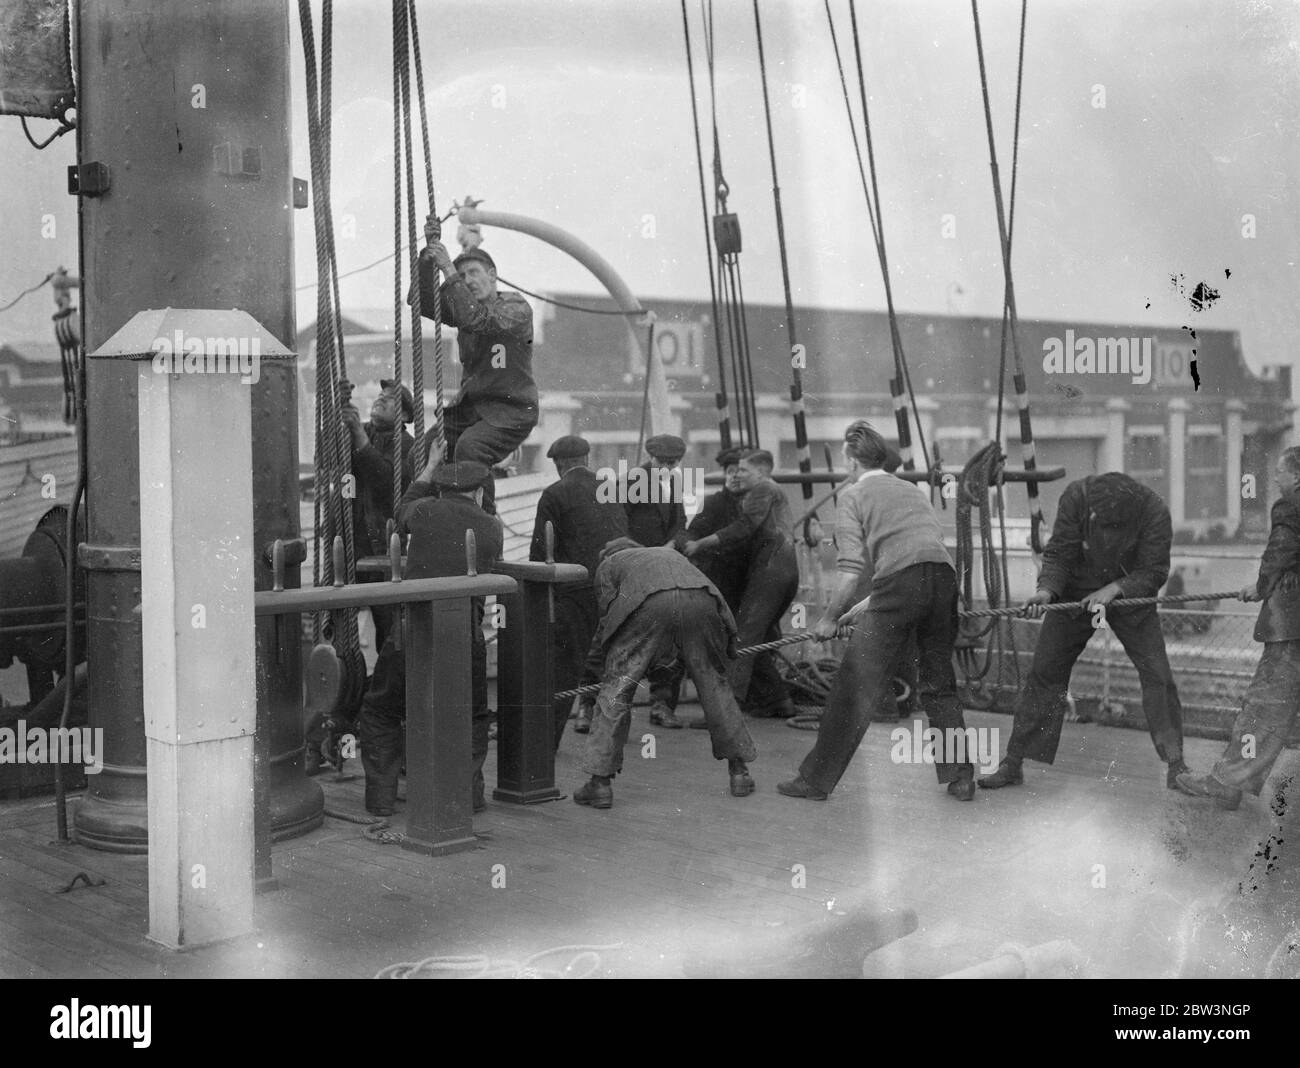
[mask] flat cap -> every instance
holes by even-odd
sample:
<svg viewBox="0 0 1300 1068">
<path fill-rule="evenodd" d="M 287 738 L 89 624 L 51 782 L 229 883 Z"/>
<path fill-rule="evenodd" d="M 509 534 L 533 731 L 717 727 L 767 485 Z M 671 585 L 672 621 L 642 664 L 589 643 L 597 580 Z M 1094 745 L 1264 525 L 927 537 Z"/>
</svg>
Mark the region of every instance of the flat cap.
<svg viewBox="0 0 1300 1068">
<path fill-rule="evenodd" d="M 738 463 L 742 449 L 733 447 L 721 450 L 717 454 L 715 460 L 718 466 L 725 469 L 727 467 Z"/>
<path fill-rule="evenodd" d="M 454 259 L 453 264 L 457 269 L 464 263 L 471 261 L 481 262 L 487 268 L 496 271 L 496 265 L 491 256 L 481 248 L 473 248 L 462 252 Z"/>
<path fill-rule="evenodd" d="M 553 459 L 563 459 L 574 458 L 588 455 L 590 451 L 589 443 L 583 438 L 575 435 L 565 435 L 552 443 L 547 452 L 547 457 Z"/>
<path fill-rule="evenodd" d="M 412 393 L 408 387 L 401 385 L 400 392 L 404 423 L 412 422 L 414 418 L 414 402 Z M 392 379 L 380 379 L 379 383 L 381 390 L 386 392 L 393 391 L 398 385 L 397 381 Z"/>
<path fill-rule="evenodd" d="M 683 439 L 674 435 L 657 435 L 648 439 L 645 444 L 646 452 L 656 458 L 667 460 L 679 460 L 685 455 L 686 445 Z"/>
<path fill-rule="evenodd" d="M 489 468 L 483 463 L 475 461 L 454 461 L 439 464 L 435 469 L 432 476 L 432 484 L 450 492 L 469 493 L 484 486 L 491 475 Z"/>
</svg>

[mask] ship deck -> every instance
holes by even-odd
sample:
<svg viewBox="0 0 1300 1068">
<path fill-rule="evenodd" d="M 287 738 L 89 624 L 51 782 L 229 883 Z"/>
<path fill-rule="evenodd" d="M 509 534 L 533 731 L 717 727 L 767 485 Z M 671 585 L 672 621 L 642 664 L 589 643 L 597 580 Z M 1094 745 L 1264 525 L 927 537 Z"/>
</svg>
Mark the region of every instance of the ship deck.
<svg viewBox="0 0 1300 1068">
<path fill-rule="evenodd" d="M 1229 813 L 1167 790 L 1146 733 L 1080 722 L 1067 724 L 1056 766 L 1028 765 L 1024 788 L 979 793 L 974 803 L 957 804 L 937 786 L 931 767 L 892 764 L 888 725 L 873 725 L 843 783 L 827 804 L 788 799 L 775 792 L 814 738 L 772 720 L 752 723 L 761 758 L 752 766 L 759 790 L 747 799 L 732 799 L 703 732 L 655 730 L 656 756 L 641 758 L 646 711 L 639 707 L 613 809 L 595 812 L 564 800 L 524 808 L 493 802 L 475 822 L 477 849 L 432 859 L 367 840 L 360 825 L 328 817 L 321 829 L 273 848 L 279 888 L 257 897 L 255 934 L 219 945 L 174 954 L 147 941 L 146 859 L 56 843 L 53 799 L 31 798 L 0 807 L 0 975 L 11 977 L 369 977 L 391 964 L 447 955 L 519 962 L 554 946 L 601 946 L 574 966 L 607 977 L 659 977 L 742 972 L 801 954 L 807 934 L 879 909 L 915 910 L 917 929 L 864 957 L 866 977 L 933 977 L 992 958 L 1006 943 L 1029 947 L 1065 939 L 1079 949 L 1083 975 L 1094 977 L 1259 976 L 1297 965 L 1279 941 L 1300 934 L 1300 861 L 1280 840 L 1295 839 L 1300 752 L 1284 752 L 1265 796 Z M 362 816 L 360 764 L 350 760 L 342 773 L 322 776 L 329 811 Z M 567 735 L 558 760 L 557 782 L 569 791 L 583 780 L 575 765 L 581 737 Z M 1187 759 L 1198 771 L 1209 767 L 1221 743 L 1189 738 Z M 1009 717 L 971 712 L 967 723 L 1009 731 Z M 105 885 L 58 893 L 80 871 Z M 555 969 L 574 957 L 572 950 L 537 963 Z"/>
</svg>

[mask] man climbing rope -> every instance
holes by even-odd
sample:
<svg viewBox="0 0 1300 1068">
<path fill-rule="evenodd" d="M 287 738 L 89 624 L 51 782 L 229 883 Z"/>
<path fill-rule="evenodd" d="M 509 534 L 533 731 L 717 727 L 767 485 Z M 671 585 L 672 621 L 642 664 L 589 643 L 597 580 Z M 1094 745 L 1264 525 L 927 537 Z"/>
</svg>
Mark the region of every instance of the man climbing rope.
<svg viewBox="0 0 1300 1068">
<path fill-rule="evenodd" d="M 1177 775 L 1177 788 L 1193 796 L 1214 798 L 1219 807 L 1230 810 L 1238 808 L 1244 789 L 1258 797 L 1274 765 L 1281 753 L 1300 708 L 1300 447 L 1286 448 L 1275 465 L 1274 476 L 1283 496 L 1272 506 L 1270 534 L 1260 562 L 1258 578 L 1240 593 L 1242 601 L 1263 601 L 1253 637 L 1264 644 L 1264 651 L 1234 724 L 1223 755 L 1208 774 L 1197 776 L 1188 771 Z"/>
<path fill-rule="evenodd" d="M 433 318 L 436 272 L 444 278 L 438 290 L 444 322 L 458 329 L 458 348 L 464 375 L 457 403 L 443 410 L 443 429 L 450 460 L 480 462 L 490 468 L 506 459 L 527 437 L 538 421 L 538 393 L 532 372 L 533 319 L 531 307 L 519 293 L 498 293 L 496 266 L 491 256 L 481 248 L 470 248 L 453 260 L 440 240 L 441 227 L 432 215 L 424 227 L 428 243 L 419 255 L 421 315 Z M 484 510 L 495 515 L 494 483 L 490 477 L 484 487 Z M 426 449 L 436 440 L 437 426 L 426 435 Z"/>
<path fill-rule="evenodd" d="M 1026 757 L 1049 764 L 1054 763 L 1066 707 L 1066 692 L 1073 666 L 1100 623 L 1111 627 L 1139 673 L 1145 719 L 1155 748 L 1167 767 L 1166 786 L 1176 790 L 1178 774 L 1188 770 L 1183 760 L 1181 707 L 1155 605 L 1122 608 L 1123 597 L 1154 597 L 1168 578 L 1172 537 L 1171 515 L 1161 497 L 1122 472 L 1110 472 L 1073 481 L 1062 493 L 1051 539 L 1045 549 L 1037 593 L 1025 603 L 1027 614 L 1038 617 L 1052 601 L 1083 601 L 1086 610 L 1047 613 L 1036 646 L 1030 674 L 1016 705 L 1014 729 L 998 771 L 979 780 L 980 787 L 992 789 L 1023 784 L 1022 762 Z M 1105 611 L 1115 601 L 1118 610 Z"/>
</svg>

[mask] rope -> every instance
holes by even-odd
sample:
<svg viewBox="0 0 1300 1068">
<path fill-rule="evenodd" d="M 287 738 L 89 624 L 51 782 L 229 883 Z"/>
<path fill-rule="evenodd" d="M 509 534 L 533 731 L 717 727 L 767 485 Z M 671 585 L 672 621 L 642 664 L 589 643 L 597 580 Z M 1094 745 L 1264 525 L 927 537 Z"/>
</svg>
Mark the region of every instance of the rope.
<svg viewBox="0 0 1300 1068">
<path fill-rule="evenodd" d="M 402 237 L 403 126 L 409 110 L 409 81 L 405 76 L 408 48 L 406 35 L 407 9 L 406 0 L 392 0 L 393 127 L 394 188 L 394 328 L 393 377 L 399 388 L 403 382 L 402 325 L 402 264 L 400 256 Z M 404 492 L 402 447 L 403 429 L 399 419 L 398 431 L 394 438 L 393 481 L 393 506 L 395 510 Z M 410 130 L 407 122 L 405 128 L 408 147 L 405 162 L 408 172 L 411 165 L 409 148 Z M 418 285 L 413 285 L 412 307 L 418 311 L 419 298 Z M 409 246 L 413 261 L 416 253 L 413 234 Z M 414 326 L 412 341 L 414 351 Z"/>
<path fill-rule="evenodd" d="M 6 311 L 13 307 L 22 299 L 26 296 L 37 291 L 53 279 L 55 272 L 52 272 L 38 283 L 20 293 L 12 300 L 0 307 L 0 312 Z"/>
<path fill-rule="evenodd" d="M 864 133 L 876 215 L 877 250 L 881 265 L 891 332 L 891 343 L 894 349 L 897 386 L 895 406 L 898 412 L 898 400 L 904 385 L 914 413 L 917 426 L 917 436 L 926 470 L 932 469 L 929 453 L 899 329 L 893 300 L 880 204 L 873 140 L 871 133 L 860 38 L 854 2 L 850 0 L 849 6 L 863 120 Z M 914 469 L 914 460 L 911 455 L 910 437 L 904 416 L 900 423 L 900 449 L 906 470 Z M 906 438 L 908 447 L 903 449 Z M 891 393 L 896 388 L 891 385 Z"/>
<path fill-rule="evenodd" d="M 375 979 L 423 979 L 446 978 L 479 979 L 495 978 L 518 979 L 587 979 L 602 969 L 600 953 L 622 949 L 622 943 L 605 945 L 563 945 L 535 953 L 521 962 L 509 960 L 493 960 L 486 955 L 446 956 L 431 956 L 417 962 L 403 962 L 387 966 L 375 975 Z M 562 968 L 542 968 L 537 963 L 544 958 L 563 953 L 573 954 L 573 958 Z"/>
<path fill-rule="evenodd" d="M 1189 594 L 1118 599 L 1107 606 L 1107 610 L 1117 607 L 1125 608 L 1167 604 L 1175 604 L 1199 601 L 1213 601 L 1238 599 L 1239 591 L 1231 591 L 1202 594 Z M 966 610 L 959 612 L 959 616 L 968 618 L 979 617 L 990 617 L 1007 618 L 1022 615 L 1025 611 L 1025 606 L 1014 607 Z M 1038 606 L 1048 612 L 1069 611 L 1084 609 L 1085 601 L 1076 602 L 1059 602 Z"/>
<path fill-rule="evenodd" d="M 720 442 L 723 449 L 731 449 L 731 433 L 725 370 L 721 336 L 718 328 L 719 318 L 719 306 L 717 288 L 713 272 L 714 254 L 707 203 L 692 50 L 686 0 L 681 0 L 681 7 L 685 42 L 698 177 L 710 286 L 714 345 L 718 364 L 719 386 L 715 396 L 718 415 Z"/>
<path fill-rule="evenodd" d="M 798 348 L 782 206 L 781 201 L 767 81 L 760 12 L 758 0 L 753 0 L 753 6 L 766 129 L 773 186 L 772 188 L 785 303 L 786 322 L 790 356 L 791 372 L 790 396 L 794 419 L 797 457 L 800 473 L 811 473 L 812 467 L 807 434 L 801 370 L 793 358 Z M 811 500 L 814 491 L 810 482 L 803 482 L 802 493 L 805 500 Z"/>
<path fill-rule="evenodd" d="M 317 260 L 317 337 L 315 486 L 314 516 L 315 522 L 313 578 L 316 586 L 334 582 L 333 545 L 336 536 L 343 539 L 346 580 L 355 579 L 355 545 L 350 502 L 342 496 L 342 477 L 351 467 L 350 440 L 341 420 L 344 401 L 341 383 L 346 376 L 338 294 L 337 266 L 330 203 L 329 170 L 329 130 L 332 58 L 332 0 L 325 0 L 323 7 L 320 68 L 318 73 L 310 1 L 298 0 L 307 85 L 309 146 L 313 189 L 316 195 L 312 198 Z M 329 635 L 341 657 L 353 669 L 362 661 L 355 611 L 345 610 L 330 614 Z M 313 636 L 318 642 L 325 636 L 324 615 L 316 612 L 313 616 Z"/>
<path fill-rule="evenodd" d="M 589 314 L 631 317 L 642 317 L 647 313 L 644 309 L 631 310 L 615 309 L 598 309 L 568 303 L 533 292 L 499 276 L 497 282 L 535 299 L 567 309 Z"/>
<path fill-rule="evenodd" d="M 418 98 L 424 168 L 431 216 L 437 217 L 436 199 L 432 168 L 432 162 L 415 0 L 408 0 L 408 15 Z M 441 296 L 440 287 L 435 287 L 433 303 L 434 344 L 435 428 L 435 441 L 440 446 L 445 445 L 444 416 L 444 377 Z M 420 349 L 413 362 L 413 390 L 415 397 L 416 470 L 422 469 L 424 462 L 424 379 L 423 353 Z M 418 319 L 421 298 L 419 293 L 417 256 L 412 268 L 412 276 L 414 281 L 412 306 Z M 414 227 L 414 211 L 412 202 L 412 231 Z"/>
<path fill-rule="evenodd" d="M 978 11 L 978 0 L 971 0 L 982 96 L 989 149 L 994 196 L 1004 270 L 1005 290 L 1005 309 L 1008 320 L 1015 366 L 1014 384 L 1019 409 L 1023 466 L 1028 472 L 1037 469 L 1024 368 L 1018 340 L 1018 320 L 1012 275 L 1010 234 L 1004 210 L 997 160 L 985 60 Z M 1031 525 L 1031 549 L 1037 559 L 1042 553 L 1041 528 L 1044 520 L 1036 482 L 1028 481 L 1027 488 Z"/>
<path fill-rule="evenodd" d="M 750 362 L 746 311 L 743 302 L 739 277 L 738 251 L 723 253 L 715 243 L 716 260 L 711 284 L 721 295 L 722 315 L 715 318 L 715 329 L 727 331 L 726 349 L 736 393 L 736 427 L 739 444 L 746 447 L 758 446 L 756 408 L 752 391 L 752 366 Z M 713 146 L 714 202 L 715 226 L 720 217 L 729 213 L 727 203 L 731 187 L 724 177 L 717 114 L 716 73 L 712 0 L 701 0 L 704 40 L 708 73 Z"/>
<path fill-rule="evenodd" d="M 1124 598 L 1112 602 L 1107 608 L 1122 607 L 1139 607 L 1152 605 L 1236 599 L 1239 591 L 1202 594 L 1188 594 L 1159 597 Z M 738 649 L 735 658 L 752 656 L 802 642 L 818 640 L 812 632 L 799 632 L 778 639 Z M 965 610 L 958 611 L 959 618 L 1007 618 L 1025 615 L 1028 606 Z M 597 693 L 603 685 L 598 683 L 556 692 L 553 699 L 570 698 Z M 1039 606 L 1049 612 L 1078 610 L 1084 608 L 1084 601 L 1055 603 Z M 856 625 L 841 629 L 837 636 L 842 639 L 856 631 Z"/>
<path fill-rule="evenodd" d="M 1013 152 L 1010 193 L 1008 208 L 1008 247 L 1012 243 L 1017 184 L 1021 105 L 1027 13 L 1027 0 L 1022 0 L 1021 22 L 1018 51 L 1017 84 L 1013 131 Z M 1005 397 L 1005 379 L 1008 325 L 1008 311 L 1004 291 L 1004 302 L 1000 346 L 999 383 L 995 438 L 1001 445 L 1002 437 L 1003 410 Z"/>
</svg>

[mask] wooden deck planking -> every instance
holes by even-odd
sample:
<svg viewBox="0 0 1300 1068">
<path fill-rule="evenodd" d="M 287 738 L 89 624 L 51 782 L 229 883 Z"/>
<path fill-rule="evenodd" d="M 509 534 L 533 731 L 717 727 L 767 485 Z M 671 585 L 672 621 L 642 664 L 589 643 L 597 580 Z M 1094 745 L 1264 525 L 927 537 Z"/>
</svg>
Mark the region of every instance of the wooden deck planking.
<svg viewBox="0 0 1300 1068">
<path fill-rule="evenodd" d="M 827 804 L 780 798 L 774 783 L 789 776 L 816 736 L 764 720 L 751 724 L 762 756 L 752 767 L 760 791 L 745 800 L 727 796 L 725 765 L 713 760 L 702 732 L 656 730 L 657 759 L 640 757 L 645 712 L 639 709 L 611 811 L 592 811 L 565 800 L 521 808 L 493 803 L 474 825 L 485 836 L 477 849 L 435 860 L 366 841 L 359 826 L 331 819 L 317 832 L 274 848 L 281 890 L 258 897 L 256 936 L 175 956 L 146 943 L 145 861 L 52 844 L 54 812 L 46 800 L 0 809 L 0 899 L 11 889 L 17 899 L 0 910 L 0 974 L 370 975 L 394 961 L 479 952 L 516 961 L 553 944 L 622 944 L 601 956 L 603 975 L 680 975 L 683 957 L 702 950 L 739 958 L 833 911 L 900 905 L 917 910 L 919 930 L 868 958 L 868 972 L 889 976 L 938 974 L 992 956 L 1000 945 L 1071 938 L 1086 949 L 1098 974 L 1160 975 L 1167 966 L 1178 916 L 1197 898 L 1219 893 L 1241 876 L 1273 820 L 1262 802 L 1225 814 L 1165 790 L 1162 769 L 1145 734 L 1088 724 L 1068 724 L 1056 767 L 1027 764 L 1025 788 L 980 794 L 975 804 L 960 805 L 945 796 L 930 767 L 892 765 L 888 725 L 873 725 L 843 784 Z M 323 778 L 330 809 L 361 814 L 362 782 Z M 110 887 L 75 891 L 51 907 L 49 891 L 79 869 L 108 876 Z M 556 782 L 569 791 L 584 779 L 574 766 L 583 738 L 569 735 L 561 751 Z M 1198 769 L 1208 768 L 1220 745 L 1191 740 L 1188 760 Z M 967 722 L 1010 732 L 1010 718 L 975 712 Z M 1092 865 L 1106 864 L 1108 890 L 1091 888 Z M 493 864 L 505 864 L 506 888 L 491 888 Z M 807 888 L 792 886 L 792 865 L 806 865 Z M 1286 753 L 1277 773 L 1300 767 L 1296 753 Z"/>
</svg>

